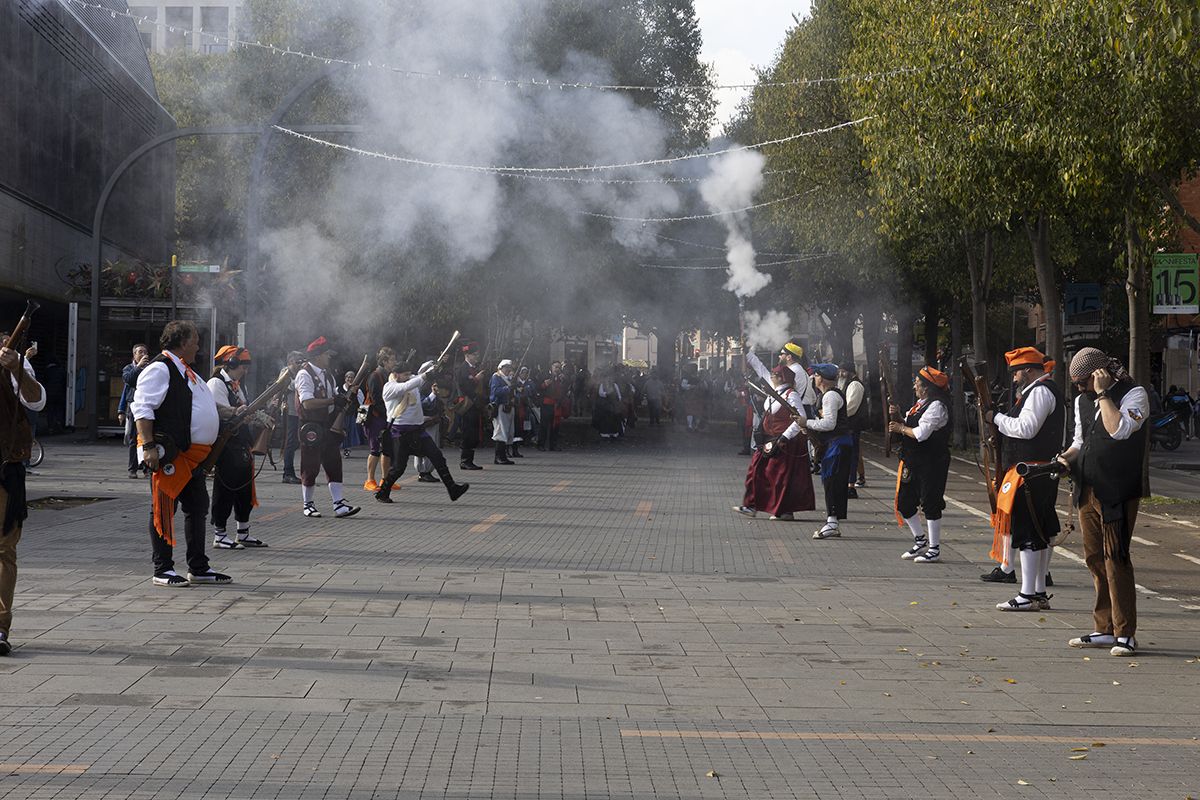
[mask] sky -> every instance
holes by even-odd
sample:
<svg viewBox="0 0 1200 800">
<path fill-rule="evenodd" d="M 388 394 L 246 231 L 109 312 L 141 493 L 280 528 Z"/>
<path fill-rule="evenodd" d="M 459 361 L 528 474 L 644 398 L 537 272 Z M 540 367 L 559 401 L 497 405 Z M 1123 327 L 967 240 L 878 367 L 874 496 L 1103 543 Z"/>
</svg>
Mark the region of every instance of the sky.
<svg viewBox="0 0 1200 800">
<path fill-rule="evenodd" d="M 788 29 L 794 25 L 793 13 L 802 18 L 808 14 L 810 6 L 809 0 L 694 0 L 703 36 L 702 59 L 716 66 L 718 84 L 751 83 L 754 79 L 753 66 L 768 66 Z M 721 89 L 717 94 L 719 104 L 713 133 L 718 134 L 736 109 L 745 92 Z"/>
</svg>

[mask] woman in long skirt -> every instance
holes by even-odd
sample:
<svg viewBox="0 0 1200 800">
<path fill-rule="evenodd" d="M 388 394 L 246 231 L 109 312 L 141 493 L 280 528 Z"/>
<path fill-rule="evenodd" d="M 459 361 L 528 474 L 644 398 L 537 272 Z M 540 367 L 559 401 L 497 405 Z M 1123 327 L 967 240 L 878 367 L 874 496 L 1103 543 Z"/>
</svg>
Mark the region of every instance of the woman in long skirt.
<svg viewBox="0 0 1200 800">
<path fill-rule="evenodd" d="M 800 394 L 793 389 L 794 374 L 783 365 L 769 373 L 752 351 L 747 353 L 747 362 L 763 379 L 768 379 L 789 404 L 785 406 L 772 398 L 767 398 L 764 404 L 763 431 L 767 441 L 754 452 L 746 477 L 743 504 L 734 508 L 735 512 L 754 517 L 758 511 L 767 512 L 772 520 L 793 520 L 796 513 L 815 509 L 815 496 L 809 466 L 807 440 L 795 418 L 804 416 Z"/>
</svg>

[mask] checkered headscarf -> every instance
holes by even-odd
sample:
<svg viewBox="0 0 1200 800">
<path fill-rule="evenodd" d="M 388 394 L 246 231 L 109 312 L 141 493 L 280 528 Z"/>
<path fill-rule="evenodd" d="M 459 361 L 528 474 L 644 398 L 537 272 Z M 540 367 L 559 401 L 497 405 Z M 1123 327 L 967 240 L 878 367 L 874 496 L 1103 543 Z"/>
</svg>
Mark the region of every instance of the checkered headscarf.
<svg viewBox="0 0 1200 800">
<path fill-rule="evenodd" d="M 1098 369 L 1106 368 L 1113 374 L 1117 381 L 1123 382 L 1132 380 L 1125 368 L 1118 359 L 1112 358 L 1099 349 L 1092 347 L 1085 347 L 1078 351 L 1070 362 L 1069 373 L 1072 381 L 1080 381 L 1085 379 Z"/>
</svg>

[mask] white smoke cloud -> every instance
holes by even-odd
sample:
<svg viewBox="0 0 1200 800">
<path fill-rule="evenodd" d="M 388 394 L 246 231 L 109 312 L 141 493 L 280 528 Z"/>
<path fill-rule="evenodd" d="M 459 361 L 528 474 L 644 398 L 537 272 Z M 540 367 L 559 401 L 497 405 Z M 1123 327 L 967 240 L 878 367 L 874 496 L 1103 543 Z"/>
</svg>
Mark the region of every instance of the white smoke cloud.
<svg viewBox="0 0 1200 800">
<path fill-rule="evenodd" d="M 789 314 L 785 311 L 769 310 L 764 314 L 752 310 L 743 313 L 743 322 L 746 340 L 750 348 L 757 350 L 762 349 L 774 350 L 782 347 L 788 340 L 791 323 Z"/>
</svg>

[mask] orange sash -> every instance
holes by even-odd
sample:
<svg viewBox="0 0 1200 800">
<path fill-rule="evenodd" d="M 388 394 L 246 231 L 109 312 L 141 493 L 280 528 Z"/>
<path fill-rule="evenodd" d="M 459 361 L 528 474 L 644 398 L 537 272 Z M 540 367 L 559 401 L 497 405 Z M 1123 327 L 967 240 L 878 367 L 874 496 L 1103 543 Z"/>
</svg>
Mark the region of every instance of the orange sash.
<svg viewBox="0 0 1200 800">
<path fill-rule="evenodd" d="M 174 546 L 173 521 L 175 513 L 175 501 L 192 478 L 194 474 L 211 450 L 211 446 L 193 443 L 186 451 L 179 453 L 173 463 L 174 471 L 171 475 L 166 475 L 161 467 L 151 474 L 151 484 L 153 508 L 153 520 L 156 532 L 169 545 Z"/>
<path fill-rule="evenodd" d="M 897 474 L 896 491 L 894 501 L 894 511 L 898 526 L 903 529 L 907 526 L 898 508 L 898 500 L 905 466 L 903 460 L 898 461 Z"/>
<path fill-rule="evenodd" d="M 1012 513 L 1017 492 L 1023 483 L 1023 478 L 1018 475 L 1015 466 L 1007 471 L 997 493 L 996 510 L 992 516 L 993 540 L 989 556 L 1005 567 L 1009 567 Z"/>
</svg>

